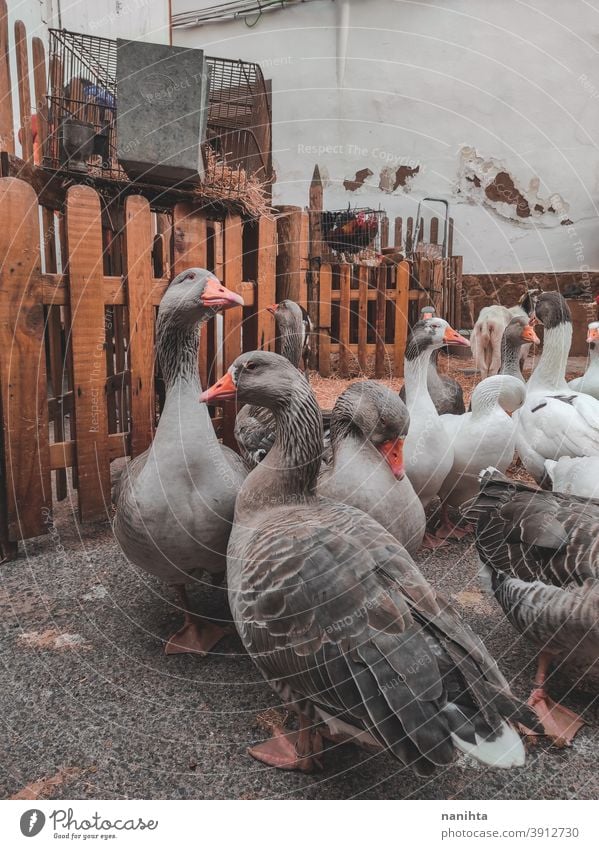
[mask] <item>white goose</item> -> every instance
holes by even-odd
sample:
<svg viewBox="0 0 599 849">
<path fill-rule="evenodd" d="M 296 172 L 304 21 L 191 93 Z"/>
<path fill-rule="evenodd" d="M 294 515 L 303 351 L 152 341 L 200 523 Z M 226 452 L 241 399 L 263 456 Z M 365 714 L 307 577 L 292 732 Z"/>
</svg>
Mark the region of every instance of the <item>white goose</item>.
<svg viewBox="0 0 599 849">
<path fill-rule="evenodd" d="M 588 323 L 588 329 L 587 342 L 589 345 L 589 363 L 585 372 L 582 376 L 569 381 L 568 385 L 571 389 L 588 394 L 599 400 L 599 321 Z"/>
<path fill-rule="evenodd" d="M 599 456 L 599 401 L 589 395 L 573 391 L 566 382 L 565 373 L 572 335 L 572 327 L 570 313 L 565 300 L 558 292 L 544 292 L 537 297 L 534 306 L 534 316 L 545 328 L 543 349 L 539 362 L 528 383 L 526 400 L 518 416 L 517 451 L 528 472 L 541 484 L 545 474 L 545 460 L 550 459 L 556 460 L 563 456 Z"/>
<path fill-rule="evenodd" d="M 433 352 L 446 344 L 468 346 L 469 342 L 461 336 L 443 319 L 435 317 L 415 324 L 406 350 L 404 363 L 406 402 L 410 417 L 410 424 L 404 447 L 405 471 L 425 509 L 436 496 L 446 476 L 451 470 L 453 463 L 453 449 L 449 443 L 439 415 L 430 395 L 427 384 L 429 362 Z M 425 544 L 433 548 L 441 543 L 428 534 L 425 538 Z"/>
<path fill-rule="evenodd" d="M 456 527 L 449 519 L 449 508 L 456 508 L 476 495 L 479 489 L 478 476 L 482 469 L 493 466 L 502 472 L 506 471 L 514 458 L 517 423 L 511 416 L 524 402 L 526 393 L 524 383 L 518 378 L 508 375 L 495 375 L 482 380 L 473 391 L 471 402 L 471 411 L 462 415 L 442 415 L 441 421 L 454 452 L 453 466 L 444 481 L 439 492 L 442 504 L 442 524 L 435 534 L 441 538 L 459 538 L 467 532 Z"/>
</svg>

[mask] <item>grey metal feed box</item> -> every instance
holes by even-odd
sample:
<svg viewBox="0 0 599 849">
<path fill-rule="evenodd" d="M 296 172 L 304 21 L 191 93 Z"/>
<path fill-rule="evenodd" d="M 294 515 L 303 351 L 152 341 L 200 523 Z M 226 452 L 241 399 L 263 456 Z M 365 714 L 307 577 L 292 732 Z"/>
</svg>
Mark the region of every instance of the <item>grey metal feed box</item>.
<svg viewBox="0 0 599 849">
<path fill-rule="evenodd" d="M 202 143 L 205 139 L 208 114 L 209 72 L 203 50 L 117 39 L 117 156 L 120 164 L 130 178 L 170 185 L 181 183 L 200 184 L 203 174 Z"/>
</svg>

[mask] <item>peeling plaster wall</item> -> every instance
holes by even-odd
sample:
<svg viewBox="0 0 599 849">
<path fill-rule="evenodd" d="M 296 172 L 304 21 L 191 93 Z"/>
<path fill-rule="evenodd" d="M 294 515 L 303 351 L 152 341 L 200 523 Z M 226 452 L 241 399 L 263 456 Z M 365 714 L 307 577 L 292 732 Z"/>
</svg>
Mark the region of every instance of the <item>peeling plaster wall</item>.
<svg viewBox="0 0 599 849">
<path fill-rule="evenodd" d="M 385 208 L 391 217 L 415 215 L 418 200 L 426 196 L 448 198 L 455 221 L 455 250 L 463 254 L 467 273 L 489 273 L 599 268 L 599 245 L 596 203 L 599 186 L 599 58 L 596 50 L 599 22 L 595 9 L 581 0 L 539 0 L 481 3 L 477 0 L 448 0 L 437 4 L 366 0 L 350 0 L 347 42 L 336 31 L 348 2 L 321 0 L 266 14 L 251 28 L 241 21 L 173 31 L 176 44 L 204 47 L 213 54 L 257 60 L 273 81 L 275 202 L 305 205 L 315 163 L 326 177 L 325 204 L 330 209 L 347 207 L 348 202 Z M 173 0 L 173 13 L 203 5 L 197 0 Z"/>
</svg>

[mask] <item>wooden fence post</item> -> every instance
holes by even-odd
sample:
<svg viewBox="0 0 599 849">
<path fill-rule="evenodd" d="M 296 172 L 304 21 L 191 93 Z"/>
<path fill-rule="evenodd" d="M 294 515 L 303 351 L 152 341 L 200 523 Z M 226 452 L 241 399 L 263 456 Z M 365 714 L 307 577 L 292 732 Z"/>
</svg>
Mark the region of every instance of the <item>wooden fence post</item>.
<svg viewBox="0 0 599 849">
<path fill-rule="evenodd" d="M 331 312 L 332 270 L 330 264 L 322 264 L 318 273 L 319 311 L 319 337 L 318 366 L 319 374 L 323 377 L 329 377 L 331 372 L 330 352 Z"/>
<path fill-rule="evenodd" d="M 22 134 L 22 157 L 25 162 L 33 162 L 33 146 L 31 122 L 31 100 L 29 78 L 27 42 L 26 30 L 23 22 L 18 19 L 15 23 L 15 46 L 17 70 L 17 84 L 19 99 L 20 118 Z"/>
<path fill-rule="evenodd" d="M 404 371 L 404 359 L 407 340 L 409 299 L 409 282 L 410 274 L 408 261 L 402 261 L 395 270 L 396 281 L 394 348 L 394 372 L 396 377 L 403 377 Z"/>
<path fill-rule="evenodd" d="M 340 288 L 339 311 L 339 373 L 342 378 L 346 378 L 349 376 L 350 340 L 350 324 L 351 266 L 345 263 L 340 266 Z"/>
<path fill-rule="evenodd" d="M 68 190 L 66 202 L 66 221 L 70 298 L 72 321 L 71 332 L 74 386 L 74 407 L 76 426 L 76 452 L 78 476 L 79 514 L 81 521 L 98 520 L 108 515 L 110 502 L 110 464 L 106 394 L 107 373 L 105 351 L 106 337 L 103 289 L 103 253 L 100 200 L 98 194 L 88 186 L 73 186 Z"/>
<path fill-rule="evenodd" d="M 369 268 L 365 266 L 358 266 L 358 273 L 359 296 L 358 313 L 358 360 L 361 371 L 366 372 L 367 368 L 367 342 L 368 320 L 368 290 Z"/>
<path fill-rule="evenodd" d="M 257 265 L 257 278 L 254 296 L 257 327 L 257 345 L 261 350 L 275 351 L 275 324 L 274 317 L 266 308 L 276 301 L 276 224 L 274 220 L 263 215 L 258 222 L 258 245 L 256 261 Z"/>
<path fill-rule="evenodd" d="M 376 271 L 377 287 L 375 330 L 376 336 L 375 359 L 375 376 L 377 379 L 385 377 L 385 358 L 386 304 L 386 281 L 387 267 L 383 266 L 379 266 Z"/>
<path fill-rule="evenodd" d="M 0 0 L 0 149 L 11 154 L 15 153 L 14 136 L 14 124 L 12 100 L 12 92 L 10 68 L 10 57 L 7 0 Z"/>
<path fill-rule="evenodd" d="M 190 267 L 206 268 L 207 262 L 207 224 L 205 216 L 194 209 L 190 202 L 180 202 L 173 209 L 173 261 L 172 274 L 176 276 Z M 201 329 L 200 344 L 198 354 L 198 362 L 201 387 L 206 387 L 208 383 L 209 364 L 208 359 L 208 329 L 205 323 Z"/>
<path fill-rule="evenodd" d="M 124 250 L 129 312 L 129 357 L 131 396 L 130 451 L 133 458 L 148 448 L 152 440 L 155 415 L 154 372 L 154 307 L 152 303 L 152 223 L 150 207 L 147 200 L 139 196 L 129 196 L 125 202 Z"/>
<path fill-rule="evenodd" d="M 48 437 L 48 416 L 43 301 L 39 236 L 38 199 L 32 187 L 17 178 L 1 178 L 0 183 L 0 391 L 4 440 L 4 472 L 1 483 L 5 504 L 4 524 L 8 543 L 48 532 L 52 503 Z M 14 555 L 14 546 L 9 546 L 5 554 Z"/>
<path fill-rule="evenodd" d="M 224 235 L 224 285 L 232 291 L 240 293 L 242 279 L 243 227 L 240 215 L 228 215 L 225 222 Z M 223 318 L 223 367 L 225 371 L 242 352 L 242 341 L 241 337 L 243 318 L 243 313 L 240 307 L 225 311 Z M 230 401 L 223 405 L 223 443 L 236 450 L 236 442 L 234 436 L 234 425 L 236 414 L 236 401 Z"/>
<path fill-rule="evenodd" d="M 296 206 L 279 206 L 277 220 L 278 250 L 276 267 L 277 277 L 277 301 L 288 298 L 299 303 L 301 298 L 302 253 L 302 242 L 303 212 L 301 208 Z"/>
</svg>

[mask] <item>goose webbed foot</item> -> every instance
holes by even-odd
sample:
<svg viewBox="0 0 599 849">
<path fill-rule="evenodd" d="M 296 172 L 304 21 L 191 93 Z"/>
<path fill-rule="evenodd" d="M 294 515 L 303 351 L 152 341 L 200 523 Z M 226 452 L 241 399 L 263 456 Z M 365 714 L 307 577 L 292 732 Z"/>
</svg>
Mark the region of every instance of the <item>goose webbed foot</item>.
<svg viewBox="0 0 599 849">
<path fill-rule="evenodd" d="M 188 616 L 182 628 L 170 637 L 165 648 L 165 654 L 169 655 L 185 653 L 194 653 L 205 657 L 222 638 L 230 634 L 230 630 L 223 628 L 215 623 L 192 616 Z"/>
<path fill-rule="evenodd" d="M 176 589 L 184 614 L 184 624 L 178 631 L 169 638 L 165 648 L 165 654 L 169 655 L 185 653 L 195 653 L 203 657 L 207 655 L 222 638 L 230 634 L 231 630 L 199 617 L 191 612 L 189 599 L 184 585 L 177 585 Z"/>
<path fill-rule="evenodd" d="M 435 536 L 443 540 L 450 539 L 459 540 L 475 531 L 475 525 L 469 524 L 459 525 L 451 521 L 447 506 L 443 505 L 441 512 L 442 519 L 440 525 L 435 532 Z"/>
<path fill-rule="evenodd" d="M 528 703 L 539 719 L 544 731 L 545 736 L 549 737 L 559 747 L 569 746 L 575 735 L 585 723 L 583 719 L 574 712 L 552 700 L 545 689 L 545 684 L 553 659 L 550 653 L 543 652 L 539 655 L 536 675 L 534 681 L 534 688 L 529 698 Z M 523 728 L 524 733 L 533 736 L 538 736 L 538 732 Z"/>
<path fill-rule="evenodd" d="M 576 734 L 585 723 L 581 717 L 569 709 L 553 701 L 543 687 L 536 687 L 532 692 L 527 704 L 533 709 L 543 727 L 545 736 L 549 737 L 559 748 L 571 745 L 572 740 Z M 535 735 L 538 733 L 525 728 L 526 734 Z"/>
<path fill-rule="evenodd" d="M 429 532 L 426 532 L 422 542 L 421 548 L 434 550 L 441 547 L 447 545 L 447 540 L 439 538 L 436 535 Z"/>
<path fill-rule="evenodd" d="M 262 763 L 275 768 L 287 770 L 297 770 L 307 773 L 311 772 L 316 768 L 320 770 L 323 768 L 321 758 L 323 751 L 323 743 L 321 734 L 311 729 L 307 722 L 300 717 L 300 731 L 287 731 L 281 726 L 273 728 L 273 736 L 268 740 L 248 749 L 248 754 Z"/>
</svg>

